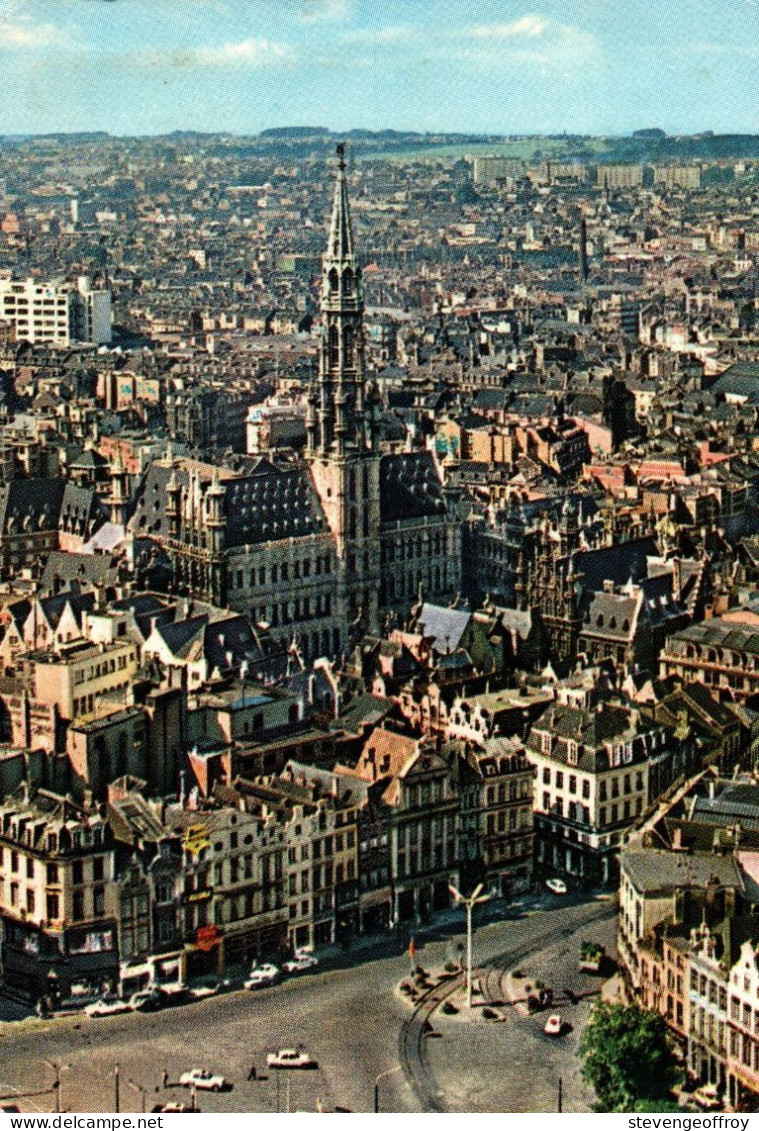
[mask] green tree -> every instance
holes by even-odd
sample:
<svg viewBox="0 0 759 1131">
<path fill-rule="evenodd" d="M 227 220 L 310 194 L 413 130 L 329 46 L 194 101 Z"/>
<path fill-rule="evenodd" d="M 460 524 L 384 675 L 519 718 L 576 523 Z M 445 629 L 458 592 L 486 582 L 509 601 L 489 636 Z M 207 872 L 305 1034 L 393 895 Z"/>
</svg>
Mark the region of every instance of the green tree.
<svg viewBox="0 0 759 1131">
<path fill-rule="evenodd" d="M 663 1019 L 657 1012 L 620 1004 L 598 1003 L 593 1009 L 581 1041 L 582 1071 L 584 1077 L 594 1088 L 599 1101 L 597 1109 L 606 1112 L 633 1112 L 639 1102 L 665 1099 L 678 1079 L 679 1071 L 674 1060 L 672 1042 Z"/>
</svg>

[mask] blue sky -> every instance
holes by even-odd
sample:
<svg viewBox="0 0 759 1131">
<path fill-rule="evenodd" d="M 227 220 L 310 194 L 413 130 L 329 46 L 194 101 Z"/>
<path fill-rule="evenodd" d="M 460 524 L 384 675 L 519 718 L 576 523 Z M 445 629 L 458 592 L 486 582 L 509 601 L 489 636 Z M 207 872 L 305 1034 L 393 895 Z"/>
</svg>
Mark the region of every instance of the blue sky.
<svg viewBox="0 0 759 1131">
<path fill-rule="evenodd" d="M 115 134 L 152 134 L 184 129 L 253 133 L 275 125 L 311 124 L 339 130 L 359 127 L 506 133 L 620 133 L 655 125 L 672 132 L 759 132 L 759 0 L 441 0 L 0 0 L 0 133 L 27 133 L 103 129 Z"/>
</svg>

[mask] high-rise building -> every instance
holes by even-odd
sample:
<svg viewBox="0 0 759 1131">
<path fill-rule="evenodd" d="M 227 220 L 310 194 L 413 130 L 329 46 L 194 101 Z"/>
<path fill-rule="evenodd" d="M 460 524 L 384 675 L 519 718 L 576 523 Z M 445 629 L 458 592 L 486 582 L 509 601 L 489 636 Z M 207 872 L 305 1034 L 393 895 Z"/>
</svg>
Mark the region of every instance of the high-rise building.
<svg viewBox="0 0 759 1131">
<path fill-rule="evenodd" d="M 519 177 L 523 175 L 524 169 L 524 163 L 517 159 L 494 156 L 475 157 L 473 164 L 473 177 L 475 186 L 485 186 L 494 185 L 497 181 L 506 179 L 510 177 Z"/>
<path fill-rule="evenodd" d="M 15 327 L 17 339 L 35 344 L 67 346 L 77 342 L 99 345 L 111 343 L 111 292 L 104 286 L 94 287 L 89 276 L 80 276 L 75 289 L 71 284 L 61 281 L 42 282 L 31 277 L 25 280 L 0 279 L 0 318 Z"/>
<path fill-rule="evenodd" d="M 653 166 L 653 180 L 655 185 L 660 185 L 666 189 L 682 188 L 694 190 L 700 188 L 701 182 L 701 168 L 696 165 L 684 166 L 671 165 L 667 166 Z"/>
<path fill-rule="evenodd" d="M 598 165 L 597 170 L 597 186 L 604 189 L 615 189 L 637 187 L 643 185 L 643 165 Z"/>
</svg>

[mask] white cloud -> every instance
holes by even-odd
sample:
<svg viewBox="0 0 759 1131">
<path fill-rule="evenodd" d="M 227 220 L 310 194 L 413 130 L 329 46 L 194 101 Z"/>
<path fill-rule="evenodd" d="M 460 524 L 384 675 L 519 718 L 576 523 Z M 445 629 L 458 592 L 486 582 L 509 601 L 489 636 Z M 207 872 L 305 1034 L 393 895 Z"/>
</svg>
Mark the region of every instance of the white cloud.
<svg viewBox="0 0 759 1131">
<path fill-rule="evenodd" d="M 66 37 L 60 29 L 49 23 L 36 24 L 26 20 L 18 20 L 0 19 L 0 48 L 28 50 L 33 50 L 46 47 L 55 44 L 61 44 L 66 41 Z"/>
<path fill-rule="evenodd" d="M 294 60 L 294 54 L 290 46 L 261 38 L 251 38 L 237 42 L 229 42 L 220 46 L 209 46 L 192 49 L 187 52 L 188 60 L 200 66 L 213 67 L 242 67 L 261 68 L 288 64 Z"/>
<path fill-rule="evenodd" d="M 598 55 L 598 44 L 593 35 L 579 28 L 556 23 L 531 16 L 525 16 L 508 24 L 467 26 L 455 35 L 456 44 L 446 44 L 431 52 L 443 57 L 493 69 L 521 66 L 527 66 L 544 70 L 562 70 L 590 63 Z"/>
<path fill-rule="evenodd" d="M 483 25 L 472 25 L 467 29 L 468 34 L 476 38 L 492 40 L 497 39 L 509 39 L 517 37 L 537 38 L 544 34 L 548 26 L 547 21 L 537 15 L 528 14 L 518 19 L 507 23 Z"/>
</svg>

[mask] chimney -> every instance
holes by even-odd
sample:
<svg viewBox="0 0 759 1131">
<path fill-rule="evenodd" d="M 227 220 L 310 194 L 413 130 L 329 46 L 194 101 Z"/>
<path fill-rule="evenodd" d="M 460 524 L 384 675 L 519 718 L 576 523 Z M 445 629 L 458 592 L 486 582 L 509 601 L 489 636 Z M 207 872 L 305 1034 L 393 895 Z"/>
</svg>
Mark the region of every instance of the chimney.
<svg viewBox="0 0 759 1131">
<path fill-rule="evenodd" d="M 672 841 L 672 847 L 674 851 L 682 851 L 682 829 L 678 826 L 673 830 Z"/>
</svg>

